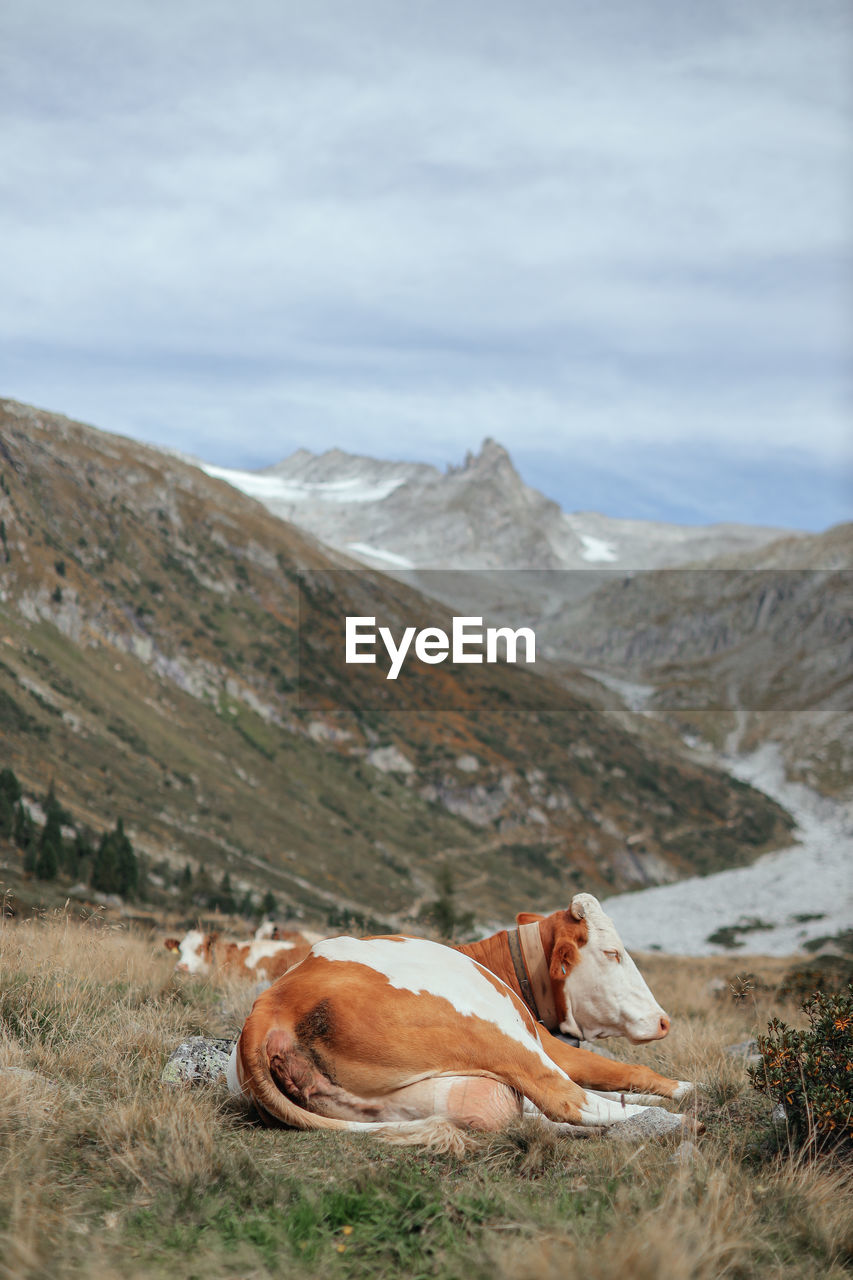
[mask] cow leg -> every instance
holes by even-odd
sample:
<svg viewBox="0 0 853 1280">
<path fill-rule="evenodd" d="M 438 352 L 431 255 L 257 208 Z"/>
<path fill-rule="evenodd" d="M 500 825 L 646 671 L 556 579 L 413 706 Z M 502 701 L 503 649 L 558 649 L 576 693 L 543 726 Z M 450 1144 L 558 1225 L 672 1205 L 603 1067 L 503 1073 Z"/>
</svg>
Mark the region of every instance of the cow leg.
<svg viewBox="0 0 853 1280">
<path fill-rule="evenodd" d="M 646 1093 L 678 1101 L 682 1100 L 694 1089 L 691 1083 L 666 1077 L 643 1065 L 622 1063 L 592 1052 L 568 1045 L 544 1031 L 539 1031 L 543 1047 L 550 1058 L 575 1081 L 582 1086 L 599 1091 L 617 1101 L 622 1093 Z"/>
<path fill-rule="evenodd" d="M 342 1119 L 381 1122 L 422 1119 L 438 1115 L 462 1126 L 492 1131 L 503 1129 L 522 1114 L 522 1100 L 518 1092 L 501 1082 L 488 1077 L 476 1076 L 431 1077 L 397 1089 L 383 1096 L 367 1098 L 360 1097 L 333 1082 L 314 1054 L 288 1038 L 280 1037 L 270 1058 L 270 1068 L 275 1081 L 285 1094 L 300 1106 L 313 1113 Z"/>
<path fill-rule="evenodd" d="M 406 1120 L 439 1116 L 463 1127 L 489 1131 L 499 1131 L 522 1117 L 522 1100 L 518 1092 L 501 1082 L 488 1077 L 459 1075 L 432 1077 L 398 1089 L 388 1094 L 383 1100 L 383 1120 Z"/>
</svg>

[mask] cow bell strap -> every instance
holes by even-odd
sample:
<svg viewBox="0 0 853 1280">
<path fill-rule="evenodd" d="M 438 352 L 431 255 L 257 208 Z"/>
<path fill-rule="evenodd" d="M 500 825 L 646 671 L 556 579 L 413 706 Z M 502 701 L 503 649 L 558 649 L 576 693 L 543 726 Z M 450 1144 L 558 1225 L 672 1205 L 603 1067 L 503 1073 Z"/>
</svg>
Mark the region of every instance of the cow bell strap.
<svg viewBox="0 0 853 1280">
<path fill-rule="evenodd" d="M 558 1018 L 547 960 L 542 943 L 538 923 L 533 922 L 507 931 L 510 953 L 518 982 L 525 1002 L 537 1018 L 550 1031 L 557 1030 Z"/>
<path fill-rule="evenodd" d="M 529 981 L 523 958 L 517 929 L 508 929 L 507 934 L 508 944 L 517 980 L 525 1003 L 538 1019 L 538 1007 Z"/>
<path fill-rule="evenodd" d="M 559 1022 L 550 975 L 548 962 L 541 939 L 538 921 L 518 926 L 518 939 L 534 998 L 534 1010 L 538 1012 L 538 1017 L 548 1030 L 556 1030 Z"/>
</svg>

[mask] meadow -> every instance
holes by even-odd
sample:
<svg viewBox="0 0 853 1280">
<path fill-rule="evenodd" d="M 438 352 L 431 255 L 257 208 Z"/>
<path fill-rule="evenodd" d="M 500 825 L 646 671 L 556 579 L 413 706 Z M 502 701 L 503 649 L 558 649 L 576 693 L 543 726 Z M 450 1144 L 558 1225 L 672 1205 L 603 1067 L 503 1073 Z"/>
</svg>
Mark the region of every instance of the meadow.
<svg viewBox="0 0 853 1280">
<path fill-rule="evenodd" d="M 613 1040 L 612 1055 L 644 1061 L 669 1074 L 703 1082 L 696 1110 L 707 1131 L 689 1148 L 672 1141 L 556 1140 L 529 1123 L 484 1141 L 464 1158 L 384 1145 L 368 1137 L 267 1130 L 220 1089 L 164 1087 L 159 1078 L 170 1052 L 186 1035 L 235 1036 L 251 1004 L 251 990 L 232 982 L 180 980 L 156 939 L 94 918 L 83 924 L 59 912 L 26 922 L 0 921 L 0 1275 L 6 1280 L 42 1277 L 198 1277 L 441 1277 L 471 1280 L 717 1280 L 721 1277 L 841 1277 L 853 1274 L 853 1222 L 850 1167 L 837 1159 L 796 1156 L 770 1118 L 770 1103 L 750 1085 L 744 1063 L 724 1050 L 764 1029 L 773 1013 L 799 1024 L 797 1005 L 776 1003 L 762 986 L 743 985 L 741 999 L 713 994 L 709 981 L 748 969 L 772 985 L 786 962 L 769 959 L 638 957 L 652 989 L 674 1020 L 668 1039 L 639 1049 Z"/>
</svg>

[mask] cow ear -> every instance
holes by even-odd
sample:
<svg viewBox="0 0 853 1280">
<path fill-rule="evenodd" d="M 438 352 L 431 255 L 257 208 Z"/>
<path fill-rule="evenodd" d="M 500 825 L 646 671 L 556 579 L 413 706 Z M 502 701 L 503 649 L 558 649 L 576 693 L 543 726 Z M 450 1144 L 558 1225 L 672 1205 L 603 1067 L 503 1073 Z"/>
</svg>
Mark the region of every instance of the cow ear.
<svg viewBox="0 0 853 1280">
<path fill-rule="evenodd" d="M 530 912 L 519 912 L 516 917 L 516 924 L 520 925 L 539 922 L 546 918 L 544 915 Z"/>
<path fill-rule="evenodd" d="M 164 947 L 171 952 L 179 952 L 180 950 L 178 940 L 174 938 L 168 938 L 164 940 Z"/>
<path fill-rule="evenodd" d="M 553 981 L 558 983 L 565 978 L 578 961 L 579 957 L 579 950 L 576 943 L 566 935 L 557 936 L 551 955 L 549 970 L 550 975 Z"/>
</svg>

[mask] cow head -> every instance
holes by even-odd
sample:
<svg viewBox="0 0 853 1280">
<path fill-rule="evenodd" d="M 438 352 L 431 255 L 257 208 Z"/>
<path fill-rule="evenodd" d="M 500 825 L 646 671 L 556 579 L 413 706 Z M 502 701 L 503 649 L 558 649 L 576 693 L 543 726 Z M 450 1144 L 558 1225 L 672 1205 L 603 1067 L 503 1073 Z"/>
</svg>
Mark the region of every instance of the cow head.
<svg viewBox="0 0 853 1280">
<path fill-rule="evenodd" d="M 204 933 L 200 930 L 191 930 L 176 944 L 179 957 L 175 967 L 176 971 L 193 975 L 205 975 L 210 972 L 212 965 L 212 951 L 216 935 Z"/>
<path fill-rule="evenodd" d="M 623 1035 L 636 1044 L 662 1038 L 669 1032 L 670 1022 L 626 950 L 612 922 L 593 895 L 582 893 L 575 895 L 568 910 L 545 918 L 525 913 L 518 917 L 518 923 L 543 920 L 543 942 L 556 995 L 560 1031 L 587 1041 Z"/>
</svg>

